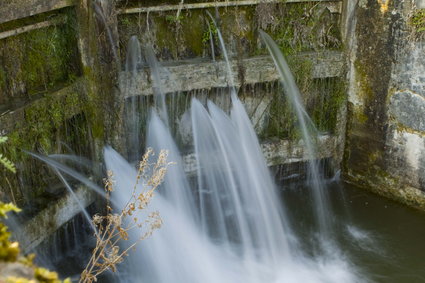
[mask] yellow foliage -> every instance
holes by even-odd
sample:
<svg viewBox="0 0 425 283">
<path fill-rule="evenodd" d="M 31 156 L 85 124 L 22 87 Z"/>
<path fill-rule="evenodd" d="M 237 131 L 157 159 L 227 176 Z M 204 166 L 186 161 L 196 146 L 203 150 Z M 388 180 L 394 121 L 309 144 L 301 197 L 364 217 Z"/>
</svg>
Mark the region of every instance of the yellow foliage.
<svg viewBox="0 0 425 283">
<path fill-rule="evenodd" d="M 380 5 L 381 14 L 382 13 L 386 13 L 388 11 L 389 7 L 389 1 L 391 0 L 378 0 L 378 2 Z"/>
<path fill-rule="evenodd" d="M 5 282 L 6 283 L 37 283 L 37 281 L 32 279 L 31 280 L 24 278 L 12 277 L 8 277 Z"/>
<path fill-rule="evenodd" d="M 35 278 L 31 279 L 16 277 L 11 276 L 3 279 L 3 282 L 0 273 L 0 282 L 3 283 L 72 283 L 69 279 L 63 281 L 59 280 L 58 274 L 56 272 L 52 272 L 44 268 L 37 267 L 33 264 L 33 260 L 35 256 L 32 254 L 25 257 L 20 255 L 19 242 L 11 242 L 10 239 L 11 234 L 8 230 L 6 225 L 0 222 L 0 262 L 6 262 L 10 263 L 14 262 L 18 262 L 24 265 L 33 269 L 34 271 Z M 12 211 L 18 212 L 21 210 L 12 204 L 6 204 L 0 201 L 0 218 L 6 218 L 6 213 Z"/>
<path fill-rule="evenodd" d="M 19 244 L 16 242 L 10 242 L 9 237 L 10 239 L 10 233 L 7 229 L 7 226 L 0 222 L 0 261 L 13 262 L 17 260 L 19 253 Z M 21 211 L 17 207 L 12 204 L 11 203 L 7 204 L 0 202 L 0 217 L 7 218 L 6 213 L 10 211 L 17 211 L 15 212 Z"/>
</svg>

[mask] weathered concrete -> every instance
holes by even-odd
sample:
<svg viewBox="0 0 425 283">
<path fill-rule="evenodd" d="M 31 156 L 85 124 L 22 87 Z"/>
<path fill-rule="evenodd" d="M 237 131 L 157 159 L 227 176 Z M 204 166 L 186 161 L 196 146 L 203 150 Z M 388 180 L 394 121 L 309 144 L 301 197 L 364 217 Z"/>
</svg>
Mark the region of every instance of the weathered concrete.
<svg viewBox="0 0 425 283">
<path fill-rule="evenodd" d="M 9 1 L 9 4 L 2 4 L 4 1 L 0 1 L 0 24 L 6 22 L 23 18 L 46 12 L 63 8 L 68 7 L 74 5 L 75 1 L 73 0 L 25 0 L 27 1 L 19 0 Z"/>
<path fill-rule="evenodd" d="M 302 140 L 296 142 L 288 140 L 281 140 L 279 141 L 262 143 L 261 146 L 267 165 L 271 166 L 301 162 L 305 162 L 310 160 L 306 149 Z M 327 135 L 321 135 L 317 142 L 317 159 L 322 159 L 332 157 L 335 155 L 336 145 L 337 140 L 335 137 Z M 186 173 L 191 174 L 195 174 L 197 169 L 196 154 L 188 154 L 183 157 L 183 166 Z"/>
<path fill-rule="evenodd" d="M 46 238 L 64 224 L 70 220 L 76 215 L 81 212 L 81 206 L 86 207 L 95 201 L 95 192 L 84 187 L 81 187 L 74 191 L 76 198 L 70 194 L 67 195 L 55 203 L 50 204 L 50 206 L 31 219 L 29 222 L 22 225 L 19 230 L 14 233 L 14 235 L 19 242 L 23 251 L 26 252 L 30 251 L 38 245 Z"/>
<path fill-rule="evenodd" d="M 162 90 L 167 93 L 171 93 L 181 91 L 188 91 L 196 89 L 207 89 L 225 87 L 230 86 L 226 77 L 226 67 L 224 62 L 193 62 L 183 62 L 176 65 L 166 65 L 171 79 L 161 81 Z M 237 88 L 241 85 L 240 77 L 244 78 L 244 84 L 252 84 L 268 82 L 279 80 L 279 76 L 272 60 L 269 56 L 261 56 L 252 58 L 244 59 L 242 63 L 244 75 L 240 76 L 237 71 L 240 65 L 236 60 L 231 61 L 231 67 L 234 71 L 234 81 Z M 343 53 L 335 51 L 318 53 L 304 53 L 297 55 L 293 59 L 299 58 L 310 60 L 313 66 L 312 75 L 313 78 L 319 78 L 336 77 L 341 76 L 344 72 L 345 61 Z M 149 73 L 145 71 L 141 71 L 135 76 L 135 80 L 126 92 L 126 97 L 137 95 L 150 95 L 153 93 Z M 128 76 L 133 74 L 122 72 L 120 78 L 121 85 L 125 85 Z"/>
<path fill-rule="evenodd" d="M 425 131 L 425 98 L 422 96 L 407 90 L 404 91 L 399 91 L 393 94 L 390 99 L 389 112 L 397 122 L 401 123 L 404 126 L 413 130 L 420 131 Z"/>
<path fill-rule="evenodd" d="M 422 9 L 424 9 L 425 7 L 425 0 L 415 0 L 415 1 L 417 8 Z"/>
<path fill-rule="evenodd" d="M 59 83 L 53 82 L 48 94 L 40 94 L 41 98 L 32 101 L 26 105 L 13 106 L 6 112 L 0 114 L 0 131 L 7 133 L 13 131 L 20 122 L 32 125 L 38 123 L 37 114 L 42 112 L 45 108 L 31 116 L 27 115 L 27 109 L 35 105 L 47 105 L 50 100 L 69 96 L 81 98 L 81 104 L 75 103 L 70 111 L 66 110 L 66 119 L 82 111 L 87 124 L 87 139 L 91 142 L 89 150 L 99 161 L 103 142 L 107 141 L 117 146 L 122 138 L 122 107 L 123 97 L 118 95 L 118 75 L 123 79 L 127 74 L 123 73 L 119 74 L 120 64 L 119 35 L 117 31 L 117 12 L 114 5 L 116 1 L 60 0 L 20 0 L 8 1 L 7 5 L 0 5 L 0 23 L 6 22 L 70 6 L 75 5 L 77 29 L 79 54 L 77 72 L 66 77 L 71 81 L 78 80 L 74 84 L 56 92 L 52 90 L 60 88 Z M 226 87 L 228 83 L 225 76 L 224 62 L 199 62 L 192 61 L 168 67 L 173 78 L 163 84 L 166 92 L 185 91 Z M 17 235 L 29 236 L 21 241 L 25 249 L 31 249 L 60 226 L 74 216 L 80 209 L 73 198 L 68 195 L 38 214 L 31 222 L 27 223 Z M 277 81 L 278 77 L 273 63 L 269 57 L 258 57 L 232 61 L 232 67 L 237 75 L 236 86 Z M 306 53 L 298 55 L 301 61 L 308 59 L 313 67 L 311 77 L 316 78 L 325 78 L 338 77 L 344 74 L 344 56 L 341 52 L 329 51 L 320 53 Z M 306 161 L 307 157 L 302 142 L 296 141 L 283 140 L 262 145 L 268 164 L 273 165 L 295 162 Z M 244 34 L 243 39 L 258 45 L 257 39 L 251 35 L 258 27 L 255 23 L 255 18 L 237 27 L 229 38 L 230 46 L 236 42 L 235 37 Z M 335 157 L 337 143 L 341 144 L 340 138 L 324 136 L 319 139 L 319 158 Z M 139 73 L 135 88 L 130 92 L 136 95 L 148 95 L 152 93 L 147 73 L 143 71 Z M 251 117 L 256 125 L 260 125 L 271 100 L 267 98 L 251 111 Z M 319 2 L 331 13 L 338 14 L 341 10 L 341 2 L 336 0 L 317 1 L 307 0 L 293 0 L 287 2 Z M 83 206 L 90 204 L 94 198 L 90 193 L 81 188 L 77 190 L 78 198 L 83 201 Z M 193 172 L 193 154 L 185 157 L 185 167 L 188 172 Z M 254 10 L 247 12 L 234 9 L 236 18 L 238 13 L 243 14 L 243 19 L 256 16 Z M 249 3 L 264 4 L 264 1 L 232 1 L 236 5 Z M 63 9 L 59 13 L 67 13 L 67 17 L 75 17 L 71 9 Z M 192 56 L 180 58 L 207 57 L 207 53 L 200 52 Z M 322 46 L 317 49 L 328 48 L 339 48 L 339 44 Z M 228 5 L 229 1 L 219 3 L 210 1 L 209 5 Z M 172 26 L 164 15 L 167 30 Z M 61 137 L 52 135 L 51 139 L 60 141 Z M 200 42 L 202 38 L 202 29 L 197 38 Z M 30 139 L 25 139 L 37 145 L 37 141 Z M 23 29 L 17 28 L 19 32 L 29 30 Z M 251 98 L 245 98 L 248 105 Z M 303 50 L 313 50 L 307 46 Z M 148 34 L 144 28 L 141 33 Z M 44 150 L 42 145 L 36 149 Z M 21 51 L 18 43 L 16 50 Z M 176 85 L 168 82 L 177 81 Z M 53 127 L 61 127 L 59 123 Z M 242 53 L 232 53 L 237 54 L 242 57 Z M 338 41 L 337 35 L 333 40 Z M 246 54 L 260 54 L 254 52 Z M 203 3 L 192 3 L 198 5 Z"/>
<path fill-rule="evenodd" d="M 158 12 L 162 12 L 178 10 L 200 9 L 213 8 L 231 7 L 240 6 L 248 6 L 262 4 L 270 4 L 282 2 L 281 0 L 240 0 L 236 1 L 215 2 L 195 3 L 191 3 L 176 5 L 164 5 L 149 7 L 127 8 L 120 9 L 119 12 L 122 14 L 145 13 Z M 329 5 L 330 9 L 332 12 L 341 10 L 341 0 L 285 0 L 284 4 L 285 3 L 291 3 L 314 2 L 324 2 Z"/>
<path fill-rule="evenodd" d="M 346 5 L 346 37 L 350 52 L 349 57 L 349 78 L 350 82 L 349 95 L 349 117 L 344 167 L 344 175 L 347 181 L 356 183 L 377 193 L 421 209 L 425 209 L 425 184 L 424 180 L 425 156 L 425 61 L 424 56 L 425 46 L 419 29 L 411 23 L 411 16 L 417 11 L 413 1 L 386 1 L 364 0 L 355 5 Z"/>
<path fill-rule="evenodd" d="M 65 23 L 65 17 L 61 16 L 60 16 L 50 20 L 44 21 L 29 25 L 21 27 L 15 29 L 2 32 L 0 32 L 0 39 L 3 39 L 9 37 L 18 35 L 27 32 L 34 30 L 56 25 Z"/>
</svg>

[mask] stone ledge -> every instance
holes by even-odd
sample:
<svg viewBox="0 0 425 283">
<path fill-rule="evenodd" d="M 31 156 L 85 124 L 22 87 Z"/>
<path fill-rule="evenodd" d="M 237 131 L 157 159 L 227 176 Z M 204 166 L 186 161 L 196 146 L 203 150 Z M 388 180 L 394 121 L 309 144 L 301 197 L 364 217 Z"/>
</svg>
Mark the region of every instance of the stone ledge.
<svg viewBox="0 0 425 283">
<path fill-rule="evenodd" d="M 231 7 L 246 6 L 250 6 L 262 4 L 269 4 L 280 3 L 284 4 L 295 3 L 302 3 L 306 2 L 325 3 L 329 6 L 329 11 L 334 12 L 341 13 L 342 0 L 284 0 L 286 1 L 278 0 L 246 0 L 230 1 L 220 1 L 200 3 L 191 3 L 172 5 L 161 5 L 157 6 L 143 7 L 123 8 L 119 9 L 119 14 L 134 14 L 143 13 L 162 12 L 180 10 L 201 9 L 216 8 Z"/>
<path fill-rule="evenodd" d="M 0 8 L 0 24 L 3 23 L 28 17 L 43 13 L 60 9 L 67 7 L 74 6 L 77 2 L 74 0 L 27 0 L 23 3 L 23 1 L 13 0 L 15 1 L 9 4 L 3 4 Z M 240 0 L 238 1 L 234 1 L 198 3 L 178 5 L 167 5 L 133 8 L 121 8 L 118 13 L 125 14 L 139 13 L 160 12 L 177 10 L 198 9 L 205 9 L 213 7 L 222 7 L 245 6 L 257 5 L 261 3 L 278 3 L 282 0 Z M 342 0 L 286 0 L 284 3 L 318 2 L 322 2 L 327 4 L 330 11 L 334 13 L 341 13 Z"/>
<path fill-rule="evenodd" d="M 6 22 L 28 17 L 39 14 L 71 6 L 75 4 L 75 0 L 28 0 L 22 1 L 14 0 L 9 4 L 2 4 L 0 8 L 0 24 Z"/>
<path fill-rule="evenodd" d="M 305 162 L 309 160 L 309 155 L 306 151 L 302 140 L 297 142 L 286 140 L 282 140 L 274 142 L 265 142 L 260 145 L 267 164 L 269 167 L 271 166 L 287 164 L 301 162 Z M 321 159 L 333 157 L 336 147 L 337 138 L 329 135 L 323 135 L 318 138 L 317 153 L 317 159 Z M 185 172 L 190 175 L 196 173 L 197 166 L 195 154 L 191 153 L 183 156 L 183 167 Z"/>
<path fill-rule="evenodd" d="M 228 87 L 228 81 L 226 78 L 226 67 L 224 61 L 210 62 L 189 61 L 172 65 L 168 65 L 164 64 L 168 71 L 168 75 L 171 79 L 161 81 L 162 91 L 169 93 L 199 89 L 206 89 Z M 234 73 L 234 78 L 235 86 L 239 87 L 243 84 L 250 84 L 270 82 L 279 80 L 279 76 L 272 59 L 268 56 L 262 56 L 243 59 L 241 63 L 236 60 L 231 61 L 231 67 Z M 338 77 L 343 75 L 345 68 L 345 62 L 344 53 L 337 51 L 327 51 L 323 52 L 308 52 L 295 55 L 290 59 L 310 60 L 313 66 L 312 77 L 317 78 Z M 140 71 L 134 76 L 127 72 L 120 72 L 120 83 L 122 87 L 127 86 L 125 97 L 145 95 L 153 95 L 150 75 L 147 69 Z M 244 82 L 240 81 L 239 77 L 244 77 Z M 243 76 L 237 75 L 243 71 Z M 133 79 L 132 83 L 125 83 Z"/>
<path fill-rule="evenodd" d="M 349 171 L 344 173 L 343 180 L 348 183 L 350 183 L 372 192 L 379 195 L 393 200 L 419 210 L 425 211 L 425 192 L 411 186 L 402 183 L 394 177 L 390 176 L 379 176 L 379 173 L 372 176 L 367 176 L 353 172 L 349 170 Z"/>
<path fill-rule="evenodd" d="M 64 224 L 82 211 L 78 202 L 79 200 L 83 207 L 87 207 L 95 201 L 96 197 L 95 193 L 91 190 L 84 187 L 80 187 L 73 191 L 78 201 L 69 193 L 55 203 L 51 203 L 48 208 L 47 208 L 21 226 L 21 228 L 14 232 L 14 236 L 19 242 L 24 252 L 28 252 L 32 250 L 51 234 L 53 233 Z"/>
</svg>

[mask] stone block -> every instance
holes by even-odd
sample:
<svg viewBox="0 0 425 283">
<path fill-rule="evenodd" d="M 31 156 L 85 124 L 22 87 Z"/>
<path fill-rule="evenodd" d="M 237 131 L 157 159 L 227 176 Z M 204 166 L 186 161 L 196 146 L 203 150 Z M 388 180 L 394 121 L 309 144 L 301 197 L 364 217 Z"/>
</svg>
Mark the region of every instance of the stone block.
<svg viewBox="0 0 425 283">
<path fill-rule="evenodd" d="M 417 8 L 422 9 L 424 9 L 425 7 L 425 0 L 417 0 L 415 1 Z"/>
<path fill-rule="evenodd" d="M 425 98 L 411 91 L 406 90 L 397 92 L 390 98 L 390 114 L 399 122 L 405 126 L 414 130 L 419 131 L 425 131 Z"/>
</svg>

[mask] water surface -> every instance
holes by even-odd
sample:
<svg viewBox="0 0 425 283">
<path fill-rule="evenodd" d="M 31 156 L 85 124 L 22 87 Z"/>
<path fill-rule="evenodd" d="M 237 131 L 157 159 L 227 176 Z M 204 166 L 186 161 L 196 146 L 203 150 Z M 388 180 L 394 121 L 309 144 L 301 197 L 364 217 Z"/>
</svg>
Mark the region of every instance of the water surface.
<svg viewBox="0 0 425 283">
<path fill-rule="evenodd" d="M 425 282 L 425 213 L 381 197 L 349 184 L 335 182 L 328 185 L 333 214 L 333 233 L 340 250 L 351 264 L 357 268 L 365 282 L 408 283 Z M 314 239 L 309 232 L 312 225 L 312 215 L 303 209 L 305 205 L 305 187 L 299 185 L 281 186 L 281 191 L 286 207 L 291 213 L 291 223 L 295 231 L 301 238 L 305 249 L 311 251 Z"/>
</svg>

